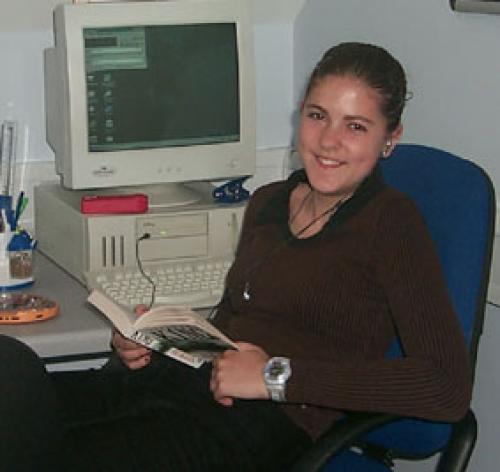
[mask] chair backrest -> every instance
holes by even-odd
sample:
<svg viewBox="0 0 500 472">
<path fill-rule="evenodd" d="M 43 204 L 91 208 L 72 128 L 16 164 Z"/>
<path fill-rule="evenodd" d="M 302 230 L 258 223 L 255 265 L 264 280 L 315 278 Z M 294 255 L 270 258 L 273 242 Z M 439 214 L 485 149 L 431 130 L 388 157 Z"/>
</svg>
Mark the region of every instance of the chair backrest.
<svg viewBox="0 0 500 472">
<path fill-rule="evenodd" d="M 410 196 L 419 208 L 429 228 L 440 258 L 452 303 L 459 318 L 471 353 L 472 365 L 475 365 L 478 343 L 482 330 L 494 235 L 495 217 L 495 200 L 493 187 L 489 178 L 481 168 L 473 163 L 444 151 L 420 145 L 401 144 L 397 146 L 390 158 L 381 162 L 384 179 L 390 185 Z M 451 430 L 450 425 L 416 420 L 402 420 L 372 432 L 367 438 L 371 442 L 399 451 L 401 455 L 429 455 L 443 448 L 448 440 Z M 400 351 L 396 342 L 388 355 L 399 355 Z"/>
</svg>

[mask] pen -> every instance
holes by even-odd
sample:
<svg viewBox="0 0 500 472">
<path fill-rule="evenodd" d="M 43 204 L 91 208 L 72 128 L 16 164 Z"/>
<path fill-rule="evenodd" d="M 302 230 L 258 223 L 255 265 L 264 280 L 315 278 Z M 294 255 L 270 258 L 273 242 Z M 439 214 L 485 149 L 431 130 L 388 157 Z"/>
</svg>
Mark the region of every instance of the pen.
<svg viewBox="0 0 500 472">
<path fill-rule="evenodd" d="M 14 215 L 14 211 L 12 209 L 12 197 L 9 195 L 4 195 L 0 194 L 0 206 L 2 218 L 3 219 L 4 231 L 8 231 L 9 229 L 13 229 L 14 220 L 13 219 Z M 7 224 L 9 224 L 10 228 L 7 227 Z"/>
<path fill-rule="evenodd" d="M 23 197 L 21 204 L 21 205 L 19 213 L 19 218 L 21 215 L 24 211 L 28 204 L 29 200 L 27 197 Z"/>
<path fill-rule="evenodd" d="M 5 232 L 7 231 L 7 219 L 6 210 L 3 208 L 2 207 L 0 211 L 1 225 L 0 232 L 4 233 Z"/>
<path fill-rule="evenodd" d="M 24 193 L 24 191 L 20 191 L 16 203 L 16 205 L 14 217 L 14 221 L 15 229 L 16 227 L 23 209 Z"/>
</svg>

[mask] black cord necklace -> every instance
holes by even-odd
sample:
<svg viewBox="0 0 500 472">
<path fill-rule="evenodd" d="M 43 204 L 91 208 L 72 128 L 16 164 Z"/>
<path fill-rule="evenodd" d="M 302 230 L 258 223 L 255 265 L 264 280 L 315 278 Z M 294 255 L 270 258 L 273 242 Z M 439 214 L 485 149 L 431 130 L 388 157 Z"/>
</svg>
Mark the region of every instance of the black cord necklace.
<svg viewBox="0 0 500 472">
<path fill-rule="evenodd" d="M 289 228 L 301 212 L 305 206 L 305 205 L 311 197 L 313 195 L 313 191 L 311 187 L 309 187 L 309 191 L 305 195 L 300 203 L 298 208 L 293 215 L 292 214 L 288 220 L 288 222 Z"/>
</svg>

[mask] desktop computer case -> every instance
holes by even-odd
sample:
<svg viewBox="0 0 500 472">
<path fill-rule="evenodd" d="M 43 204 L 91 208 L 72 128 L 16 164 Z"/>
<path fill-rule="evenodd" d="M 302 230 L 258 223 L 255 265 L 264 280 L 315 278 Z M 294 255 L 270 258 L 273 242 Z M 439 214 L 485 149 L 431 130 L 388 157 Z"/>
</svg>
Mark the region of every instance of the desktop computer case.
<svg viewBox="0 0 500 472">
<path fill-rule="evenodd" d="M 137 266 L 136 251 L 137 240 L 146 233 L 151 236 L 138 244 L 139 257 L 144 266 L 186 258 L 201 259 L 208 257 L 233 255 L 237 245 L 245 207 L 245 203 L 227 204 L 215 203 L 208 188 L 203 190 L 201 200 L 195 204 L 151 210 L 143 214 L 82 214 L 80 210 L 81 197 L 93 193 L 86 191 L 66 190 L 58 184 L 44 184 L 35 187 L 35 235 L 38 241 L 38 249 L 73 276 L 85 284 L 84 273 Z"/>
</svg>

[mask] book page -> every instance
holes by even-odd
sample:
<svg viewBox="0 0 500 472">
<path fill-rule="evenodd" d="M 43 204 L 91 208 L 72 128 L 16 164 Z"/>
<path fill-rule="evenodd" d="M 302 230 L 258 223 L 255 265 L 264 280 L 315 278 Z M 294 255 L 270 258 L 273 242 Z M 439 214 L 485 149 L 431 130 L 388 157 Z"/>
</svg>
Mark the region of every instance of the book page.
<svg viewBox="0 0 500 472">
<path fill-rule="evenodd" d="M 141 328 L 149 326 L 156 326 L 171 322 L 171 320 L 176 319 L 190 321 L 199 320 L 203 320 L 203 317 L 190 308 L 181 306 L 157 306 L 144 313 L 141 317 L 137 319 L 135 323 L 137 328 Z"/>
<path fill-rule="evenodd" d="M 129 337 L 134 332 L 133 325 L 137 317 L 134 313 L 117 304 L 101 292 L 97 290 L 93 290 L 86 300 L 93 305 L 103 313 L 124 336 Z"/>
<path fill-rule="evenodd" d="M 185 325 L 189 325 L 198 332 L 204 332 L 205 337 L 211 337 L 220 339 L 227 348 L 236 348 L 233 342 L 198 313 L 187 307 L 172 307 L 160 306 L 152 309 L 144 314 L 136 320 L 134 324 L 136 329 L 143 331 L 150 328 L 167 327 Z"/>
<path fill-rule="evenodd" d="M 207 351 L 221 352 L 225 350 L 235 348 L 232 342 L 227 342 L 218 336 L 214 335 L 199 327 L 191 324 L 182 323 L 165 325 L 152 328 L 144 328 L 137 331 L 141 336 L 147 338 L 149 347 L 161 352 L 165 352 L 173 346 L 186 352 Z"/>
</svg>

